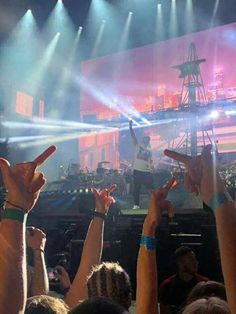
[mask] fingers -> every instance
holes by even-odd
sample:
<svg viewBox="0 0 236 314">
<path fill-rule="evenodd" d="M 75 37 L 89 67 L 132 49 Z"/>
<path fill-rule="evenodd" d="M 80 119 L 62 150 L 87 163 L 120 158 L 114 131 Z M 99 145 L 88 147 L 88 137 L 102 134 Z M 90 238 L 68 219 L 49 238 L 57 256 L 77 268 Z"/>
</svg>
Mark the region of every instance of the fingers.
<svg viewBox="0 0 236 314">
<path fill-rule="evenodd" d="M 203 148 L 201 156 L 203 163 L 207 163 L 212 161 L 212 157 L 211 153 L 212 149 L 212 145 L 208 145 Z"/>
<path fill-rule="evenodd" d="M 117 187 L 117 184 L 114 184 L 110 186 L 107 190 L 108 194 L 112 193 Z"/>
<path fill-rule="evenodd" d="M 11 173 L 10 166 L 10 164 L 6 159 L 0 158 L 0 166 L 3 178 L 4 183 L 6 184 L 8 179 L 9 179 L 9 177 Z"/>
<path fill-rule="evenodd" d="M 169 218 L 173 218 L 174 216 L 174 209 L 172 203 L 168 200 L 163 201 L 165 202 L 165 209 L 167 210 L 168 216 Z"/>
<path fill-rule="evenodd" d="M 164 154 L 168 157 L 169 157 L 179 162 L 184 163 L 187 167 L 191 161 L 191 156 L 186 155 L 178 153 L 174 151 L 169 150 L 165 149 L 167 150 L 164 150 Z"/>
<path fill-rule="evenodd" d="M 164 187 L 168 192 L 170 192 L 168 191 L 177 185 L 177 181 L 173 176 L 173 179 L 172 177 Z"/>
<path fill-rule="evenodd" d="M 185 176 L 184 180 L 186 188 L 192 193 L 196 195 L 198 195 L 199 192 L 197 186 L 192 179 L 189 173 L 187 173 L 189 172 L 185 173 Z"/>
<path fill-rule="evenodd" d="M 35 158 L 33 162 L 35 163 L 36 167 L 37 167 L 43 164 L 56 150 L 56 146 L 54 145 L 53 145 L 48 148 L 41 154 L 37 157 Z"/>
<path fill-rule="evenodd" d="M 36 172 L 38 173 L 35 173 L 33 178 L 32 181 L 31 185 L 29 186 L 28 191 L 31 193 L 35 193 L 39 191 L 44 185 L 46 182 L 46 180 L 41 172 Z"/>
</svg>

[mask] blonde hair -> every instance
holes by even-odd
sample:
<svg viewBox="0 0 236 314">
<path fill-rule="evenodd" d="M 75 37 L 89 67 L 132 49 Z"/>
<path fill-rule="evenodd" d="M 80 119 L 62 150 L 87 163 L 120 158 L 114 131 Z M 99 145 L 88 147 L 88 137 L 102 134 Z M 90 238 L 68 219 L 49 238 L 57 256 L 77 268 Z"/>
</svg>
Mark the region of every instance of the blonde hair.
<svg viewBox="0 0 236 314">
<path fill-rule="evenodd" d="M 110 299 L 121 305 L 126 309 L 130 308 L 131 298 L 131 288 L 129 276 L 123 268 L 118 263 L 110 262 L 103 262 L 93 268 L 91 273 L 88 278 L 87 284 L 88 288 L 88 292 L 89 298 L 94 297 L 105 297 Z"/>
<path fill-rule="evenodd" d="M 227 303 L 223 300 L 220 299 L 216 297 L 211 297 L 209 298 L 202 298 L 197 300 L 186 306 L 183 312 L 181 313 L 186 314 L 230 314 L 230 310 Z"/>
<path fill-rule="evenodd" d="M 24 313 L 27 314 L 65 314 L 69 313 L 69 309 L 68 307 L 63 300 L 46 295 L 37 295 L 39 296 L 34 296 L 30 298 L 28 298 L 25 311 Z"/>
</svg>

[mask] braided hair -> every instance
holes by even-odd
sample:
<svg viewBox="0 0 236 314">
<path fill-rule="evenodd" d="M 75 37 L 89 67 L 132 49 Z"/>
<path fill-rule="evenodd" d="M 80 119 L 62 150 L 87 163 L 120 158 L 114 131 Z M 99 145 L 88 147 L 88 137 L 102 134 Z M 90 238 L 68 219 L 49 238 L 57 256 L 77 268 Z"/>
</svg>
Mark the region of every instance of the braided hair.
<svg viewBox="0 0 236 314">
<path fill-rule="evenodd" d="M 87 284 L 88 288 L 88 294 L 89 298 L 94 297 L 105 297 L 110 299 L 121 305 L 127 309 L 130 307 L 131 299 L 131 286 L 129 276 L 125 270 L 118 263 L 110 262 L 104 262 L 94 267 L 93 267 L 92 271 L 88 278 Z"/>
</svg>

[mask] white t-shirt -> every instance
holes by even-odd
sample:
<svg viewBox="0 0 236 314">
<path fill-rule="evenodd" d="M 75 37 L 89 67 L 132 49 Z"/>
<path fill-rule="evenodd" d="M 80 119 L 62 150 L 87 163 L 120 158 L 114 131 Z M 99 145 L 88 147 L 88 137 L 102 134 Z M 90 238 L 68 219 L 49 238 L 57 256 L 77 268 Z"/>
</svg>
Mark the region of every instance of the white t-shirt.
<svg viewBox="0 0 236 314">
<path fill-rule="evenodd" d="M 145 148 L 146 147 L 139 145 L 141 144 L 137 144 L 135 147 L 135 152 L 133 169 L 136 170 L 146 172 L 150 172 L 151 170 L 151 161 L 152 155 L 151 151 L 149 147 Z"/>
</svg>

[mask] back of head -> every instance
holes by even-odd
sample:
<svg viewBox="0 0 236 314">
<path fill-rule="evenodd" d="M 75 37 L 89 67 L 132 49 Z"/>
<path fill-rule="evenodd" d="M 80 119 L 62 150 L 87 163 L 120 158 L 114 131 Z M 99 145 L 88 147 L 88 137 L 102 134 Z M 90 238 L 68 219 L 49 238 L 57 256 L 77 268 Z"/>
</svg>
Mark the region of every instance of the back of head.
<svg viewBox="0 0 236 314">
<path fill-rule="evenodd" d="M 39 296 L 35 296 L 28 299 L 26 305 L 25 314 L 67 314 L 69 310 L 67 306 L 64 302 L 63 300 L 45 295 L 41 295 Z"/>
<path fill-rule="evenodd" d="M 88 292 L 89 298 L 94 297 L 103 297 L 108 298 L 119 304 L 127 309 L 130 307 L 131 301 L 131 289 L 130 280 L 128 275 L 125 271 L 118 263 L 105 262 L 94 267 L 88 279 L 87 286 L 88 284 Z"/>
<path fill-rule="evenodd" d="M 214 281 L 209 281 L 205 282 L 200 282 L 193 288 L 188 297 L 186 301 L 186 304 L 189 304 L 193 302 L 198 299 L 206 297 L 217 297 L 225 301 L 227 300 L 226 297 L 226 295 L 225 286 L 221 283 Z"/>
<path fill-rule="evenodd" d="M 97 298 L 92 298 L 85 301 L 80 304 L 70 311 L 70 314 L 121 314 L 128 314 L 128 312 L 122 307 L 111 300 L 101 297 L 95 297 Z"/>
<path fill-rule="evenodd" d="M 210 298 L 202 298 L 195 301 L 188 305 L 187 305 L 182 313 L 185 314 L 230 314 L 230 310 L 227 303 L 223 300 L 220 299 L 216 297 L 212 297 Z"/>
</svg>

